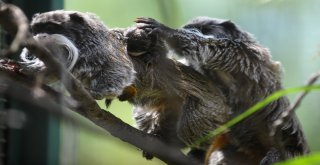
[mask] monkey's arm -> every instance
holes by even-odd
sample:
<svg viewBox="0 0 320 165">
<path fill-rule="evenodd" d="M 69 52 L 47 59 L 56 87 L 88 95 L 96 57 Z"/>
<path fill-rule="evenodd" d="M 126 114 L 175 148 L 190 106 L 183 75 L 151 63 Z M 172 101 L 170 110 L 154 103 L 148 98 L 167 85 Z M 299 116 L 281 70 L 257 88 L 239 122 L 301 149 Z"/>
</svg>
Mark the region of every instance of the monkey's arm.
<svg viewBox="0 0 320 165">
<path fill-rule="evenodd" d="M 126 99 L 125 95 L 127 95 L 129 91 L 123 90 L 127 87 L 130 86 L 132 81 L 133 81 L 133 75 L 128 74 L 125 72 L 126 70 L 129 72 L 127 68 L 125 69 L 123 68 L 121 72 L 121 68 L 103 68 L 101 69 L 103 70 L 98 72 L 89 79 L 89 83 L 87 88 L 90 93 L 94 98 L 99 100 L 104 98 L 108 99 L 112 99 L 115 97 L 123 95 L 122 99 Z M 134 90 L 132 94 L 133 96 L 134 94 Z M 131 96 L 126 96 L 126 97 L 130 97 Z"/>
<path fill-rule="evenodd" d="M 155 34 L 161 39 L 165 40 L 174 51 L 181 55 L 196 54 L 196 53 L 192 52 L 198 49 L 199 43 L 204 43 L 202 44 L 209 43 L 221 43 L 219 39 L 216 39 L 212 37 L 208 38 L 207 38 L 199 33 L 195 33 L 195 31 L 188 30 L 182 29 L 173 29 L 162 24 L 151 18 L 145 18 L 141 17 L 136 19 L 135 22 L 138 23 L 137 27 L 143 29 L 149 33 L 150 34 Z"/>
<path fill-rule="evenodd" d="M 249 41 L 241 41 L 224 38 L 218 38 L 212 35 L 205 35 L 196 30 L 184 29 L 173 29 L 162 24 L 151 18 L 139 18 L 135 21 L 139 24 L 138 27 L 147 31 L 151 34 L 156 35 L 167 42 L 170 48 L 176 52 L 177 54 L 185 57 L 191 61 L 201 63 L 204 68 L 211 70 L 218 70 L 227 72 L 238 71 L 242 72 L 252 80 L 259 81 L 259 73 L 267 74 L 271 74 L 268 69 L 261 64 L 260 61 L 268 60 L 268 50 L 255 42 Z M 279 64 L 270 62 L 270 64 L 275 66 L 272 68 L 279 70 Z M 262 75 L 266 77 L 270 75 Z M 269 71 L 265 71 L 266 68 Z"/>
</svg>

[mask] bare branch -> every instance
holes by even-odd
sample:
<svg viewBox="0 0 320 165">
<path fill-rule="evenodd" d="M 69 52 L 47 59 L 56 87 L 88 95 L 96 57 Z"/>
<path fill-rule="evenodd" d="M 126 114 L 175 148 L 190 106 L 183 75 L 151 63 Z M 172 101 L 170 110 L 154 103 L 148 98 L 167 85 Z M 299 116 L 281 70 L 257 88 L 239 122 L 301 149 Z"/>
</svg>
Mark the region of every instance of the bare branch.
<svg viewBox="0 0 320 165">
<path fill-rule="evenodd" d="M 280 119 L 275 120 L 273 124 L 272 131 L 270 133 L 271 136 L 274 136 L 278 128 L 279 127 L 289 119 L 290 117 L 301 103 L 302 101 L 309 92 L 308 90 L 303 92 L 302 92 L 296 99 L 289 108 L 282 112 L 282 113 L 279 118 Z M 312 75 L 308 80 L 306 84 L 308 86 L 312 85 L 319 79 L 320 75 L 320 71 L 318 71 L 318 72 Z"/>
<path fill-rule="evenodd" d="M 291 113 L 301 104 L 301 102 L 304 98 L 309 92 L 310 91 L 306 91 L 302 93 L 301 93 L 294 102 L 288 111 Z M 308 80 L 306 85 L 308 86 L 312 85 L 319 79 L 320 75 L 320 71 L 316 73 L 311 76 Z M 284 117 L 287 115 L 281 115 Z"/>
</svg>

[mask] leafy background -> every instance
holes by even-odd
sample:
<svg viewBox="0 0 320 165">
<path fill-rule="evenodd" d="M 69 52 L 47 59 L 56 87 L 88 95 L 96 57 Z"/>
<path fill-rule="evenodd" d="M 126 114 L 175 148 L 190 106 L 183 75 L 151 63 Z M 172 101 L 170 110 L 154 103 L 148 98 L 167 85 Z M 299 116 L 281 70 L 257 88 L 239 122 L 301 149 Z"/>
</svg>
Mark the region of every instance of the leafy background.
<svg viewBox="0 0 320 165">
<path fill-rule="evenodd" d="M 303 1 L 299 0 L 226 0 L 222 1 L 218 0 L 133 0 L 97 0 L 93 1 L 75 0 L 65 0 L 65 9 L 96 13 L 110 28 L 117 27 L 127 27 L 132 25 L 135 18 L 141 16 L 152 17 L 172 27 L 177 28 L 186 23 L 188 20 L 197 16 L 206 16 L 229 19 L 235 22 L 244 29 L 254 34 L 257 39 L 264 45 L 269 48 L 274 59 L 280 61 L 283 65 L 284 69 L 283 80 L 284 87 L 287 88 L 303 85 L 310 74 L 320 69 L 320 58 L 319 53 L 320 49 L 320 28 L 319 30 L 320 1 L 314 0 Z M 141 156 L 141 152 L 134 147 L 110 136 L 98 136 L 69 124 L 64 123 L 62 131 L 62 148 L 61 154 L 69 156 L 63 156 L 61 160 L 62 164 L 78 164 L 82 165 L 91 164 L 164 164 L 160 161 L 155 159 L 151 161 L 144 160 Z M 319 139 L 320 131 L 319 118 L 320 96 L 319 92 L 312 92 L 304 101 L 297 111 L 298 116 L 305 131 L 306 136 L 313 153 L 317 153 L 320 149 L 320 144 Z M 129 104 L 115 101 L 111 106 L 109 110 L 117 116 L 128 123 L 134 126 L 134 122 L 131 116 L 131 107 Z M 296 164 L 318 164 L 320 157 L 316 155 L 307 157 L 309 162 L 295 161 Z M 288 95 L 291 100 L 297 95 Z M 103 106 L 102 101 L 99 105 Z"/>
</svg>

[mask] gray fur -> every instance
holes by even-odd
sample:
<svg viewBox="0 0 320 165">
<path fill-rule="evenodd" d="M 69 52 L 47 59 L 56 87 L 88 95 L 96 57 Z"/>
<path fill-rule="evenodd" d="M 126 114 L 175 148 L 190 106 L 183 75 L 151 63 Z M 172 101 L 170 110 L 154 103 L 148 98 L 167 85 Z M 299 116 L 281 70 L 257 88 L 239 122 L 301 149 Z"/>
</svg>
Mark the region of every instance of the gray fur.
<svg viewBox="0 0 320 165">
<path fill-rule="evenodd" d="M 230 109 L 226 104 L 226 100 L 221 91 L 212 84 L 209 79 L 203 76 L 192 68 L 174 60 L 167 58 L 168 49 L 162 41 L 151 35 L 146 35 L 147 31 L 137 29 L 135 26 L 124 32 L 127 38 L 128 52 L 134 65 L 136 72 L 136 79 L 134 84 L 138 91 L 136 96 L 130 101 L 134 106 L 134 117 L 137 123 L 138 128 L 146 132 L 159 136 L 167 142 L 176 146 L 182 146 L 181 141 L 185 144 L 190 145 L 212 130 L 228 120 L 231 114 Z M 198 118 L 193 117 L 198 116 Z"/>
<path fill-rule="evenodd" d="M 145 18 L 140 19 L 139 23 L 143 23 L 142 28 L 152 28 L 151 33 L 158 35 L 163 40 L 179 55 L 185 57 L 192 66 L 212 80 L 223 91 L 226 98 L 228 98 L 228 105 L 232 108 L 233 116 L 240 114 L 275 91 L 282 89 L 281 80 L 281 70 L 280 63 L 272 60 L 269 51 L 258 43 L 250 34 L 242 30 L 230 21 L 205 17 L 199 17 L 192 20 L 181 29 L 172 29 L 161 24 L 152 19 Z M 293 114 L 290 120 L 280 129 L 275 137 L 270 137 L 269 135 L 272 124 L 279 116 L 279 115 L 290 106 L 287 97 L 283 97 L 278 100 L 271 103 L 252 116 L 231 128 L 229 135 L 230 139 L 230 145 L 249 157 L 248 162 L 251 158 L 261 160 L 261 164 L 270 164 L 281 160 L 308 153 L 309 149 L 302 130 L 295 114 Z M 280 150 L 285 154 L 280 160 Z M 225 159 L 229 159 L 226 154 Z"/>
<path fill-rule="evenodd" d="M 133 65 L 126 53 L 126 44 L 121 40 L 119 40 L 119 35 L 108 29 L 98 17 L 90 13 L 84 13 L 73 11 L 68 11 L 58 10 L 34 15 L 31 24 L 31 28 L 34 35 L 45 35 L 52 38 L 57 34 L 64 36 L 70 40 L 70 42 L 74 44 L 78 52 L 78 58 L 67 56 L 70 52 L 69 50 L 67 54 L 62 53 L 60 60 L 62 62 L 69 68 L 74 76 L 81 81 L 95 99 L 99 99 L 106 98 L 110 99 L 121 94 L 124 87 L 129 85 L 133 82 L 135 71 L 134 73 Z M 57 49 L 52 48 L 54 45 L 59 46 L 60 43 L 52 41 L 51 44 L 44 45 L 51 51 L 51 53 L 58 56 L 61 52 L 57 52 Z M 47 40 L 45 38 L 37 40 L 41 41 Z M 32 61 L 26 61 L 27 63 L 32 64 Z M 72 49 L 70 44 L 66 47 Z M 70 67 L 71 63 L 75 66 Z"/>
</svg>

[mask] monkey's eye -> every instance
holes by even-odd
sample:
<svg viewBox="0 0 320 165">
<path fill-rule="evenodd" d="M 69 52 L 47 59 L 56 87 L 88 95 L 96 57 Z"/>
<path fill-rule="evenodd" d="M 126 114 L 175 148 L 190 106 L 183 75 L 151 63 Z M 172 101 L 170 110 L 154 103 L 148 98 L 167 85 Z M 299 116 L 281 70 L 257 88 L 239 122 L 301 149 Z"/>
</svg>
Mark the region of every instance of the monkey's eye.
<svg viewBox="0 0 320 165">
<path fill-rule="evenodd" d="M 59 27 L 59 25 L 52 23 L 48 23 L 47 25 L 46 23 L 45 29 L 48 29 L 46 30 L 54 32 L 58 31 Z"/>
<path fill-rule="evenodd" d="M 227 35 L 220 33 L 219 33 L 215 36 L 218 38 L 228 38 Z"/>
</svg>

